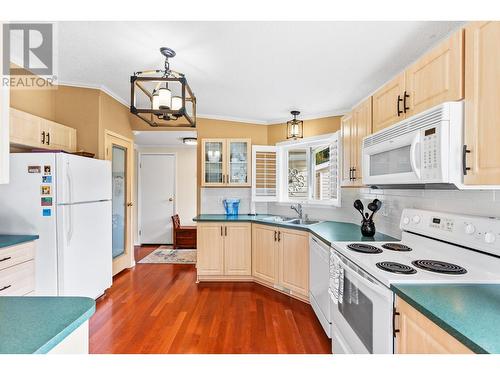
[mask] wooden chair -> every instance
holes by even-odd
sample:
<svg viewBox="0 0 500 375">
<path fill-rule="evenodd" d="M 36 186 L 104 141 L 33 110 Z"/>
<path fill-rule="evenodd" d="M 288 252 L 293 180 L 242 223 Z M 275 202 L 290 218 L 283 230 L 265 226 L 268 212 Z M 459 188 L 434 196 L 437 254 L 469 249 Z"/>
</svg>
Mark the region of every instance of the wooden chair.
<svg viewBox="0 0 500 375">
<path fill-rule="evenodd" d="M 179 217 L 176 213 L 176 215 L 172 216 L 173 228 L 173 249 L 179 248 L 183 248 L 196 249 L 197 243 L 197 231 L 196 226 L 181 226 Z"/>
</svg>

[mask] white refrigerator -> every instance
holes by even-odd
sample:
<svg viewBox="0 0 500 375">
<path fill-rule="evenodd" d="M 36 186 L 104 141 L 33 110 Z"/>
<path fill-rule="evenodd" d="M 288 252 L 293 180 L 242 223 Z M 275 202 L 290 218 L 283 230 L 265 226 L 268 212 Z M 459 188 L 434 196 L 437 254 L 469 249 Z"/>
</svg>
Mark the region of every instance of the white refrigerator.
<svg viewBox="0 0 500 375">
<path fill-rule="evenodd" d="M 0 186 L 0 232 L 6 234 L 39 234 L 39 239 L 36 244 L 35 263 L 35 295 L 64 296 L 83 296 L 96 298 L 103 294 L 112 284 L 112 191 L 111 162 L 61 153 L 17 153 L 10 156 L 10 184 Z"/>
</svg>

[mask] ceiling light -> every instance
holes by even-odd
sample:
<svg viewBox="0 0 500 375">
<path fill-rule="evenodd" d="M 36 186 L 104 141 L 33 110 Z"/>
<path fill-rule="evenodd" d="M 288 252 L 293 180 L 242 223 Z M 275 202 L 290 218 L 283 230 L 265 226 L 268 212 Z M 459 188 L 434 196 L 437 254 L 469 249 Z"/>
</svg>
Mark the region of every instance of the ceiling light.
<svg viewBox="0 0 500 375">
<path fill-rule="evenodd" d="M 182 140 L 184 144 L 192 146 L 197 145 L 197 138 L 191 137 L 186 137 L 188 138 L 183 138 Z"/>
<path fill-rule="evenodd" d="M 163 70 L 152 70 L 135 72 L 131 79 L 131 100 L 130 111 L 146 122 L 151 126 L 156 127 L 162 126 L 169 127 L 183 127 L 187 126 L 192 127 L 196 127 L 196 98 L 187 82 L 184 74 L 171 70 L 168 60 L 176 55 L 175 51 L 167 47 L 163 47 L 159 50 L 165 58 L 165 66 Z M 147 99 L 148 105 L 142 108 L 137 103 L 136 94 L 144 94 L 140 96 Z"/>
<path fill-rule="evenodd" d="M 293 119 L 287 122 L 287 139 L 292 139 L 303 138 L 303 121 L 295 119 L 300 113 L 299 111 L 293 110 L 295 111 L 291 111 L 291 113 L 293 117 Z"/>
</svg>

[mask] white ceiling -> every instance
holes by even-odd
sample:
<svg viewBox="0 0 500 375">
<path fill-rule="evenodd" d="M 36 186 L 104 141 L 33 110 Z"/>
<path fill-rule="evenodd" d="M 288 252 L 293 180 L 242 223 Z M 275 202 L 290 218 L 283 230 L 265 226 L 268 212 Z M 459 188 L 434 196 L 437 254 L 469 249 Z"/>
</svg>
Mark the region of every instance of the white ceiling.
<svg viewBox="0 0 500 375">
<path fill-rule="evenodd" d="M 193 145 L 187 145 L 183 143 L 183 138 L 197 138 L 197 132 L 195 131 L 134 131 L 134 140 L 136 146 L 163 147 L 176 147 L 197 148 Z"/>
<path fill-rule="evenodd" d="M 103 87 L 125 103 L 129 103 L 130 91 L 129 77 L 134 71 L 163 67 L 163 60 L 158 47 L 167 46 L 176 50 L 177 55 L 171 62 L 172 69 L 185 73 L 188 80 L 198 99 L 198 113 L 200 117 L 228 119 L 261 123 L 275 123 L 288 119 L 291 108 L 300 110 L 304 119 L 343 113 L 414 60 L 422 53 L 459 26 L 461 22 L 438 22 L 416 21 L 394 22 L 345 21 L 323 22 L 172 22 L 81 22 L 60 22 L 58 28 L 59 78 L 62 83 Z"/>
</svg>

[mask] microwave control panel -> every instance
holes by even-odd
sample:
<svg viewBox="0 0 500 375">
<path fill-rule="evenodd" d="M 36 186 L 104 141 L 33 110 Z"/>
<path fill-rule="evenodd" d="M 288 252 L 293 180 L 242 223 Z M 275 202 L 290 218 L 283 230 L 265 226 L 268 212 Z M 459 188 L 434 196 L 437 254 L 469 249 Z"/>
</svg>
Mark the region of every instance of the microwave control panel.
<svg viewBox="0 0 500 375">
<path fill-rule="evenodd" d="M 441 166 L 440 155 L 439 148 L 440 150 L 440 135 L 437 127 L 433 127 L 431 128 L 425 129 L 422 131 L 423 147 L 423 160 L 422 177 L 426 180 L 440 179 Z"/>
</svg>

